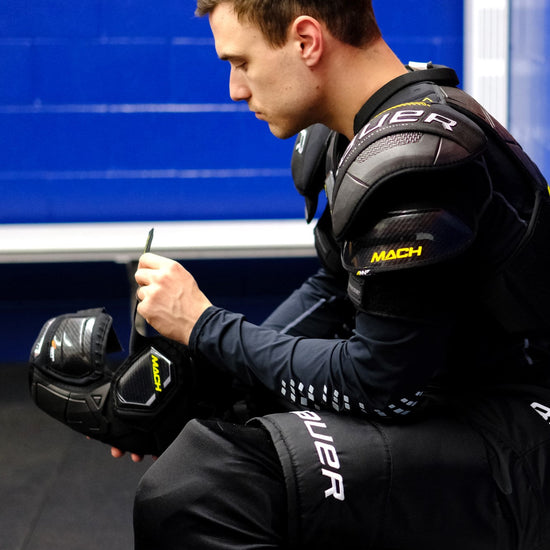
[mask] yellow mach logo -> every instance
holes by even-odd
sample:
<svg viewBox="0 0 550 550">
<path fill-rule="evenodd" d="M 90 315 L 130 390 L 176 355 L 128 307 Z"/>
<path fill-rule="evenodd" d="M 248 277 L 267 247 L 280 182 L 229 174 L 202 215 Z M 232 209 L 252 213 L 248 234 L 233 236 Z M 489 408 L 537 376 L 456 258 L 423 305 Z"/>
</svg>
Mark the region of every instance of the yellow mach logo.
<svg viewBox="0 0 550 550">
<path fill-rule="evenodd" d="M 163 392 L 161 377 L 160 378 L 159 360 L 157 356 L 151 354 L 152 366 L 153 376 L 155 388 L 155 391 L 159 392 Z"/>
<path fill-rule="evenodd" d="M 405 259 L 415 257 L 420 257 L 422 254 L 422 245 L 417 248 L 409 247 L 401 248 L 397 249 L 385 250 L 378 252 L 374 252 L 371 260 L 371 264 L 374 263 L 384 262 L 388 261 Z"/>
</svg>

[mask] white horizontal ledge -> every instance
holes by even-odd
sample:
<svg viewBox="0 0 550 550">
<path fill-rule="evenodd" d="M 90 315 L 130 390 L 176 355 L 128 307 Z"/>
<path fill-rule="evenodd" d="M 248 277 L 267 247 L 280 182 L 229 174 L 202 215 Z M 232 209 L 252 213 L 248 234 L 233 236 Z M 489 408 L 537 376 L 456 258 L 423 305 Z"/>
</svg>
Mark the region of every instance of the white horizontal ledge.
<svg viewBox="0 0 550 550">
<path fill-rule="evenodd" d="M 313 228 L 302 220 L 234 220 L 236 221 L 150 222 L 79 223 L 69 224 L 12 224 L 0 225 L 0 263 L 36 263 L 92 261 L 112 261 L 123 263 L 137 260 L 143 250 L 149 230 L 154 227 L 155 232 L 151 251 L 174 259 L 308 257 L 314 255 Z"/>
</svg>

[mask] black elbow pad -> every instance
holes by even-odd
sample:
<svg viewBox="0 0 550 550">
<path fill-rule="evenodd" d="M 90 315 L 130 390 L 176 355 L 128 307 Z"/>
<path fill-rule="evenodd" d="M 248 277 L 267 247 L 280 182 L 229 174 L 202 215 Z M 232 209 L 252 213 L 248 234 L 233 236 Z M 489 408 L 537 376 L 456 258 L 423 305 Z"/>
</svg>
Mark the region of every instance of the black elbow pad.
<svg viewBox="0 0 550 550">
<path fill-rule="evenodd" d="M 199 416 L 207 416 L 206 405 L 197 389 L 197 370 L 186 347 L 160 336 L 140 338 L 138 349 L 119 365 L 110 365 L 107 357 L 111 353 L 121 349 L 112 326 L 112 318 L 100 308 L 59 316 L 49 320 L 42 329 L 31 351 L 29 379 L 31 397 L 39 408 L 76 431 L 125 451 L 158 456 L 173 440 L 189 419 Z"/>
</svg>

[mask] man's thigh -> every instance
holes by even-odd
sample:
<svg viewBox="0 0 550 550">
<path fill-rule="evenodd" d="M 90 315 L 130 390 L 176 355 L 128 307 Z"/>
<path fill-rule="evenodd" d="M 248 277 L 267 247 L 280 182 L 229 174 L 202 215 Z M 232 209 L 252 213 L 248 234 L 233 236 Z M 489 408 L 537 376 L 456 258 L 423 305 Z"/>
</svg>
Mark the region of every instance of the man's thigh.
<svg viewBox="0 0 550 550">
<path fill-rule="evenodd" d="M 286 548 L 286 499 L 282 470 L 269 435 L 262 429 L 214 421 L 195 421 L 188 423 L 175 441 L 159 458 L 144 476 L 137 491 L 134 512 L 135 548 L 141 550 L 209 549 L 244 549 L 248 550 Z"/>
</svg>

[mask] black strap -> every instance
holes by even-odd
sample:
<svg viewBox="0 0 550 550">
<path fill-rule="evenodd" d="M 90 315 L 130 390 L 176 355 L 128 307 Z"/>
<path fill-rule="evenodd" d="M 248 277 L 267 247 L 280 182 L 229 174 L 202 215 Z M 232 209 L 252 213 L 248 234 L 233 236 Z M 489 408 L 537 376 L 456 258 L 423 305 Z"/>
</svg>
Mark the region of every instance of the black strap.
<svg viewBox="0 0 550 550">
<path fill-rule="evenodd" d="M 424 70 L 414 70 L 391 81 L 374 93 L 364 106 L 358 112 L 354 120 L 354 133 L 357 134 L 364 125 L 366 121 L 370 120 L 376 113 L 382 104 L 390 97 L 402 89 L 418 82 L 433 82 L 439 85 L 451 86 L 455 86 L 459 84 L 459 79 L 454 70 L 443 66 L 431 65 L 432 68 Z"/>
<path fill-rule="evenodd" d="M 131 321 L 132 321 L 129 342 L 129 355 L 131 355 L 145 346 L 147 342 L 147 334 L 141 334 L 137 327 L 137 318 L 143 319 L 137 312 L 139 301 L 136 296 L 134 309 Z M 146 253 L 150 251 L 154 233 L 154 228 L 151 228 L 148 234 L 143 253 Z"/>
</svg>

